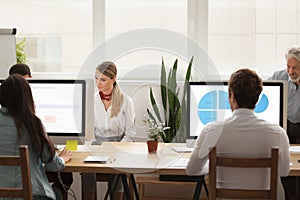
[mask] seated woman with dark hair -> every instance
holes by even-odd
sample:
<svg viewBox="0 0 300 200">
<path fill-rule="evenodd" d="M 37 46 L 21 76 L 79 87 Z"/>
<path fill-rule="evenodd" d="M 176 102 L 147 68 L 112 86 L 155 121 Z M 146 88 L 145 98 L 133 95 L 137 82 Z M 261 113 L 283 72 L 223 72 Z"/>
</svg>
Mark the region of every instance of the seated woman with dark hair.
<svg viewBox="0 0 300 200">
<path fill-rule="evenodd" d="M 48 137 L 41 121 L 35 114 L 35 109 L 31 89 L 27 81 L 21 76 L 17 74 L 13 74 L 3 81 L 0 87 L 0 133 L 1 137 L 0 144 L 0 154 L 13 155 L 19 154 L 19 145 L 28 145 L 29 153 L 31 178 L 33 198 L 35 200 L 47 200 L 56 199 L 56 196 L 48 180 L 45 172 L 45 168 L 52 171 L 55 171 L 63 169 L 65 165 L 71 158 L 71 152 L 65 149 L 58 154 L 54 145 Z M 21 186 L 22 182 L 19 169 L 15 167 L 0 167 L 0 187 L 4 186 L 6 187 L 12 185 L 17 186 Z"/>
<path fill-rule="evenodd" d="M 68 198 L 68 191 L 70 188 L 73 182 L 73 176 L 72 172 L 60 172 L 62 173 L 46 171 L 48 172 L 46 172 L 49 182 L 53 183 L 52 186 L 58 199 L 67 200 Z M 10 68 L 9 73 L 10 75 L 14 74 L 18 74 L 22 76 L 24 78 L 32 78 L 30 67 L 26 64 L 21 64 L 19 63 L 14 65 Z"/>
</svg>

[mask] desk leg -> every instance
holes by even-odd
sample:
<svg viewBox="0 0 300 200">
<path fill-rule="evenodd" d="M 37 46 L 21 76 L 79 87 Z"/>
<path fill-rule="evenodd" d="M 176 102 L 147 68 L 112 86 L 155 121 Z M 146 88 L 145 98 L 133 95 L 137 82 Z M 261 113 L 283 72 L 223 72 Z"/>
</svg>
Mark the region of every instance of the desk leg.
<svg viewBox="0 0 300 200">
<path fill-rule="evenodd" d="M 81 173 L 81 178 L 82 200 L 96 200 L 97 198 L 96 178 L 96 174 L 92 173 Z"/>
<path fill-rule="evenodd" d="M 133 174 L 128 175 L 130 176 L 130 179 L 132 184 L 133 190 L 134 188 L 135 198 L 137 200 L 139 200 L 139 196 L 136 184 L 135 179 Z"/>
<path fill-rule="evenodd" d="M 203 175 L 204 176 L 200 176 L 198 177 L 196 186 L 193 197 L 193 200 L 199 200 L 201 192 L 202 187 L 203 185 L 206 193 L 207 198 L 209 198 L 208 188 L 207 187 L 205 181 L 205 176 Z"/>
<path fill-rule="evenodd" d="M 107 200 L 108 196 L 109 193 L 110 199 L 111 200 L 113 200 L 114 199 L 114 195 L 118 184 L 119 183 L 120 175 L 118 174 L 111 174 L 109 180 L 108 185 L 108 189 L 106 194 L 104 200 Z"/>
<path fill-rule="evenodd" d="M 132 199 L 131 196 L 127 180 L 127 178 L 126 174 L 120 174 L 124 190 L 125 196 L 126 196 L 126 200 L 130 200 Z"/>
<path fill-rule="evenodd" d="M 300 198 L 300 177 L 298 176 L 296 176 L 296 187 L 295 185 L 296 189 L 296 193 L 297 191 L 296 197 L 299 198 Z"/>
<path fill-rule="evenodd" d="M 199 200 L 200 195 L 202 186 L 202 180 L 198 179 L 200 180 L 197 180 L 197 182 L 193 198 L 193 200 Z"/>
</svg>

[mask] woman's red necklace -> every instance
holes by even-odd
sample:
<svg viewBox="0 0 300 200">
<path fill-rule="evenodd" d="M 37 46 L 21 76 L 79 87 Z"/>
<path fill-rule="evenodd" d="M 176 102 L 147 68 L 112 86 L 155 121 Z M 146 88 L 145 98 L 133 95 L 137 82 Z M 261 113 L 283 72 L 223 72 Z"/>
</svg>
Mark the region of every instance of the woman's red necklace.
<svg viewBox="0 0 300 200">
<path fill-rule="evenodd" d="M 104 94 L 101 90 L 99 93 L 99 94 L 102 100 L 109 101 L 111 100 L 112 93 L 108 94 Z"/>
</svg>

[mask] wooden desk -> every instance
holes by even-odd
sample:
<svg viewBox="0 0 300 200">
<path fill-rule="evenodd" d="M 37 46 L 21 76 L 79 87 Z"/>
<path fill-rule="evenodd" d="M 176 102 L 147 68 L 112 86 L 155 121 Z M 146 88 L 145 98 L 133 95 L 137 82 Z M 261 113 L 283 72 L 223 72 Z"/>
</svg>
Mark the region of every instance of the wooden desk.
<svg viewBox="0 0 300 200">
<path fill-rule="evenodd" d="M 147 173 L 164 174 L 169 174 L 186 175 L 185 166 L 175 166 L 174 163 L 180 161 L 186 161 L 189 157 L 190 153 L 177 153 L 170 149 L 173 146 L 185 145 L 186 144 L 170 143 L 159 143 L 158 151 L 157 154 L 148 154 L 147 147 L 145 142 L 128 143 L 116 142 L 112 142 L 99 145 L 89 146 L 91 145 L 85 145 L 82 151 L 77 151 L 72 153 L 72 160 L 66 164 L 66 168 L 62 171 L 71 172 L 81 172 L 81 175 L 84 176 L 93 173 L 103 173 L 126 174 L 143 174 Z M 291 162 L 292 164 L 289 176 L 300 176 L 300 163 L 297 162 L 300 158 L 300 153 L 291 153 Z M 82 161 L 89 155 L 103 155 L 110 156 L 110 160 L 107 164 L 89 163 L 85 163 Z M 86 190 L 82 186 L 82 199 L 91 199 Z"/>
<path fill-rule="evenodd" d="M 108 142 L 101 145 L 89 145 L 81 146 L 79 150 L 72 153 L 72 160 L 66 164 L 66 168 L 62 171 L 71 172 L 81 172 L 82 190 L 82 199 L 94 199 L 96 192 L 95 190 L 96 186 L 95 175 L 92 173 L 134 174 L 157 173 L 164 173 L 164 171 L 159 171 L 159 169 L 164 168 L 168 169 L 169 174 L 185 174 L 184 165 L 180 167 L 170 167 L 174 161 L 179 160 L 183 158 L 187 160 L 190 154 L 179 154 L 170 149 L 174 144 L 160 143 L 159 145 L 157 154 L 148 154 L 147 146 L 145 142 L 137 143 Z M 106 164 L 94 163 L 84 163 L 84 159 L 90 155 L 95 155 L 110 156 L 110 160 Z M 186 145 L 184 144 L 175 144 L 177 145 Z"/>
<path fill-rule="evenodd" d="M 181 170 L 181 174 L 185 174 L 183 165 L 182 167 L 169 168 L 170 165 L 175 161 L 184 157 L 188 160 L 189 154 L 180 154 L 175 152 L 170 149 L 175 144 L 160 143 L 159 145 L 157 154 L 148 154 L 147 149 L 146 143 L 142 142 L 129 143 L 115 142 L 110 142 L 108 143 L 103 143 L 102 145 L 94 146 L 86 146 L 85 149 L 79 149 L 79 151 L 72 151 L 72 160 L 66 164 L 66 168 L 62 171 L 71 172 L 103 173 L 139 173 L 152 173 L 161 168 L 175 169 L 174 174 Z M 109 162 L 105 164 L 95 163 L 84 163 L 84 159 L 89 155 L 93 155 L 110 156 Z"/>
<path fill-rule="evenodd" d="M 300 176 L 300 163 L 297 161 L 300 160 L 300 152 L 298 153 L 291 153 L 290 162 L 293 164 L 290 167 L 289 177 L 290 176 Z"/>
</svg>

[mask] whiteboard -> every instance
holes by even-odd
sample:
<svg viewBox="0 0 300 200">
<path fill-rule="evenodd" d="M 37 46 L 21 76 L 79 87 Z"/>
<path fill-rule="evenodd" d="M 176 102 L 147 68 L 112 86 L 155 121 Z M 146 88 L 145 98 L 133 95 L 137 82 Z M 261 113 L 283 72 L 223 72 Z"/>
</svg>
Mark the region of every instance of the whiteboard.
<svg viewBox="0 0 300 200">
<path fill-rule="evenodd" d="M 16 59 L 16 42 L 15 38 L 16 30 L 15 28 L 10 29 L 6 29 L 0 28 L 0 78 L 4 78 L 8 76 L 9 68 L 14 64 L 17 62 Z"/>
</svg>

